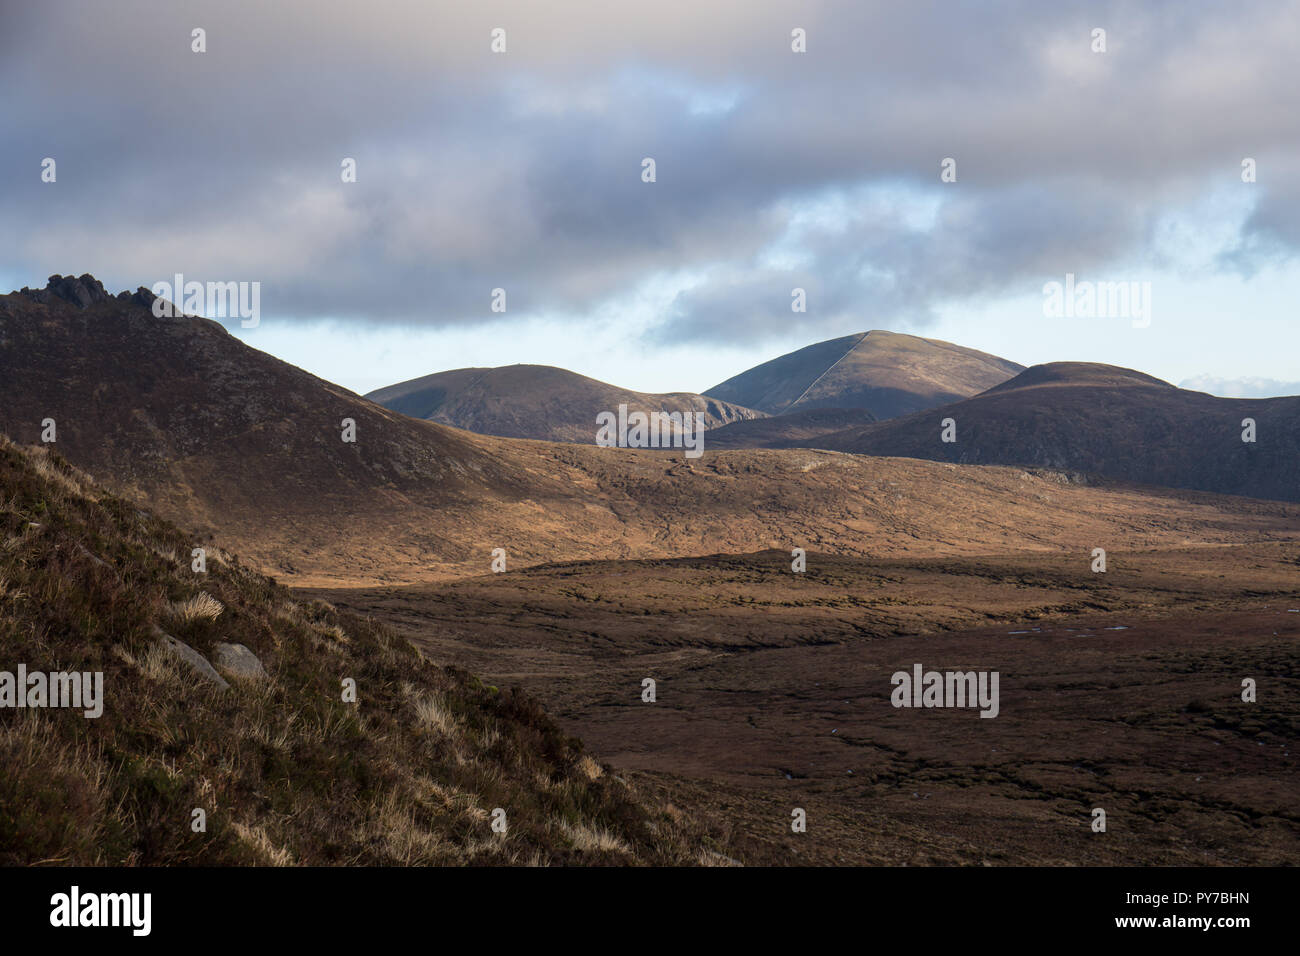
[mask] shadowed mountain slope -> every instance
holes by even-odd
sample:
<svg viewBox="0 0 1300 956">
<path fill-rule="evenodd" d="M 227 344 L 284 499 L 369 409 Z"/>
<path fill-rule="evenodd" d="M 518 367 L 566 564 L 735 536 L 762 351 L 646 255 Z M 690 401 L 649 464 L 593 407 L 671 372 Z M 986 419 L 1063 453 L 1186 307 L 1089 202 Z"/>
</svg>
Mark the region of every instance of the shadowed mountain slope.
<svg viewBox="0 0 1300 956">
<path fill-rule="evenodd" d="M 799 447 L 817 447 L 822 436 L 874 423 L 877 419 L 866 409 L 811 408 L 794 410 L 780 415 L 746 421 L 736 422 L 708 431 L 705 444 L 712 449 Z"/>
<path fill-rule="evenodd" d="M 632 412 L 688 412 L 703 416 L 706 428 L 720 427 L 731 422 L 764 417 L 763 413 L 692 393 L 649 394 L 623 389 L 556 367 L 524 364 L 491 368 L 465 368 L 433 374 L 370 392 L 366 397 L 393 411 L 487 435 L 594 444 L 599 412 L 616 412 L 622 403 Z"/>
<path fill-rule="evenodd" d="M 1300 499 L 1300 397 L 1226 399 L 1179 388 L 1137 371 L 1090 363 L 1053 363 L 1033 367 L 1011 380 L 970 399 L 902 418 L 819 436 L 815 446 L 871 455 L 920 458 L 964 464 L 1026 465 L 1073 471 L 1148 484 L 1292 501 Z M 941 442 L 941 420 L 955 420 L 957 442 Z M 1255 420 L 1255 442 L 1243 441 L 1244 419 Z"/>
</svg>

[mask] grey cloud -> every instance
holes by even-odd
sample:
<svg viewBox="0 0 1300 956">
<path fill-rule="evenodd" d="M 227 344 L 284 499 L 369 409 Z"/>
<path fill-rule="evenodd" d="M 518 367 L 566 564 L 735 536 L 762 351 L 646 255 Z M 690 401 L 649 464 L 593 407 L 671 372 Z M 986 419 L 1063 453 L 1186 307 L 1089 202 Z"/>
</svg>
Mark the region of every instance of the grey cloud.
<svg viewBox="0 0 1300 956">
<path fill-rule="evenodd" d="M 0 83 L 23 92 L 6 102 L 0 168 L 0 255 L 33 285 L 52 272 L 93 272 L 114 288 L 133 288 L 181 271 L 196 277 L 261 280 L 268 315 L 447 325 L 497 321 L 487 308 L 491 288 L 507 288 L 511 311 L 589 315 L 660 273 L 699 272 L 704 284 L 682 291 L 652 337 L 723 339 L 743 322 L 750 333 L 788 330 L 790 287 L 809 289 L 809 331 L 892 323 L 922 327 L 943 303 L 1029 287 L 1062 273 L 1140 260 L 1160 217 L 1219 179 L 1234 181 L 1240 156 L 1261 156 L 1260 203 L 1219 267 L 1242 271 L 1296 252 L 1299 194 L 1279 173 L 1300 142 L 1295 116 L 1294 3 L 1103 5 L 826 4 L 811 10 L 767 3 L 572 4 L 564 16 L 520 4 L 117 3 L 91 6 L 53 1 L 4 14 Z M 866 207 L 841 230 L 810 228 L 791 240 L 791 217 L 830 192 L 894 186 L 898 196 L 938 205 L 933 228 L 918 228 L 900 206 Z M 489 27 L 507 27 L 511 52 L 500 58 L 487 53 Z M 1111 51 L 1099 57 L 1086 50 L 1091 26 L 1108 27 Z M 59 183 L 47 187 L 36 175 L 44 155 L 59 160 Z M 938 184 L 941 157 L 958 158 L 958 184 Z M 789 53 L 790 27 L 809 30 L 809 54 Z M 341 157 L 358 158 L 359 183 L 339 184 Z M 189 53 L 190 27 L 208 29 L 208 54 Z M 799 266 L 773 266 L 770 252 L 785 243 Z M 657 159 L 658 183 L 640 182 L 641 157 Z"/>
<path fill-rule="evenodd" d="M 693 331 L 698 337 L 724 340 L 742 332 L 788 330 L 793 324 L 812 335 L 855 329 L 885 327 L 923 330 L 933 322 L 935 310 L 943 302 L 986 293 L 1038 293 L 1045 281 L 1059 280 L 1067 271 L 1084 277 L 1107 265 L 1115 250 L 1139 245 L 1150 227 L 1151 205 L 1129 205 L 1113 190 L 1048 183 L 977 191 L 954 190 L 939 208 L 932 224 L 909 223 L 910 200 L 906 195 L 884 204 L 866 197 L 844 199 L 850 222 L 805 233 L 797 246 L 816 269 L 765 269 L 757 259 L 737 266 L 676 298 L 673 316 L 661 332 L 666 339 Z M 807 289 L 807 314 L 791 313 L 791 288 Z M 735 314 L 742 307 L 749 310 L 748 318 Z"/>
</svg>

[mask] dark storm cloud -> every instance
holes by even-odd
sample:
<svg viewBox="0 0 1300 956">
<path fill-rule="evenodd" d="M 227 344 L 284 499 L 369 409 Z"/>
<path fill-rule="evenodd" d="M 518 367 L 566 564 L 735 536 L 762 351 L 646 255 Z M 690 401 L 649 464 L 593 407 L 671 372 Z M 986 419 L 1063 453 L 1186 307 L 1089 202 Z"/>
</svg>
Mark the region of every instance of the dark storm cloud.
<svg viewBox="0 0 1300 956">
<path fill-rule="evenodd" d="M 1063 272 L 1142 265 L 1160 222 L 1212 188 L 1253 188 L 1256 205 L 1219 264 L 1240 271 L 1295 252 L 1298 191 L 1288 163 L 1297 148 L 1296 4 L 1004 4 L 878 4 L 659 3 L 625 10 L 607 3 L 469 5 L 414 3 L 49 3 L 4 14 L 0 80 L 6 90 L 0 170 L 0 251 L 11 270 L 35 283 L 51 272 L 94 272 L 115 288 L 171 277 L 261 280 L 267 315 L 451 324 L 490 321 L 490 290 L 505 287 L 511 313 L 589 314 L 662 274 L 692 274 L 651 338 L 724 338 L 738 327 L 778 333 L 789 327 L 791 287 L 809 290 L 808 331 L 886 324 L 921 327 L 943 303 L 1032 289 Z M 509 53 L 488 53 L 491 27 L 508 29 Z M 1260 182 L 1240 184 L 1241 157 L 1259 160 Z M 939 184 L 939 161 L 957 158 L 958 183 Z M 358 159 L 359 183 L 339 182 L 342 157 Z M 808 54 L 788 50 L 793 26 L 808 29 Z M 58 160 L 58 184 L 39 182 L 40 160 Z M 1108 52 L 1089 51 L 1091 28 L 1107 28 Z M 190 52 L 190 29 L 207 29 L 208 53 Z M 658 182 L 641 183 L 641 157 L 656 159 Z"/>
</svg>

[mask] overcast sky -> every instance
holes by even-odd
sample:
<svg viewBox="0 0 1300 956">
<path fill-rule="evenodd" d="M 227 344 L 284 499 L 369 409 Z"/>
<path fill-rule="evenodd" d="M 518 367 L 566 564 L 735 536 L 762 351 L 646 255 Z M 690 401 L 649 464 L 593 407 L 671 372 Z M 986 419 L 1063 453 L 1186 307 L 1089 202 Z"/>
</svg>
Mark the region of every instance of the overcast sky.
<svg viewBox="0 0 1300 956">
<path fill-rule="evenodd" d="M 1046 3 L 686 2 L 338 2 L 274 0 L 0 3 L 0 286 L 43 285 L 49 273 L 94 273 L 114 292 L 171 278 L 261 282 L 261 325 L 237 332 L 245 341 L 359 392 L 449 367 L 549 363 L 643 391 L 700 390 L 789 349 L 854 332 L 883 328 L 946 339 L 1028 364 L 1066 359 L 1110 362 L 1227 395 L 1300 393 L 1300 4 L 1292 2 Z M 1082 281 L 1150 282 L 1151 320 L 1045 316 L 1043 286 L 1070 273 Z M 807 312 L 791 312 L 792 288 L 806 289 Z M 956 160 L 956 182 L 940 182 L 941 160 Z M 506 290 L 506 313 L 491 312 L 493 288 Z M 505 29 L 506 53 L 491 52 L 492 29 Z M 342 182 L 343 158 L 356 159 L 357 182 Z M 44 158 L 56 159 L 57 181 L 41 182 Z M 791 51 L 793 29 L 806 30 L 806 53 Z M 206 30 L 206 53 L 192 52 L 193 29 Z M 656 182 L 642 182 L 644 158 L 656 160 Z M 1254 159 L 1257 182 L 1242 182 L 1243 159 Z"/>
</svg>

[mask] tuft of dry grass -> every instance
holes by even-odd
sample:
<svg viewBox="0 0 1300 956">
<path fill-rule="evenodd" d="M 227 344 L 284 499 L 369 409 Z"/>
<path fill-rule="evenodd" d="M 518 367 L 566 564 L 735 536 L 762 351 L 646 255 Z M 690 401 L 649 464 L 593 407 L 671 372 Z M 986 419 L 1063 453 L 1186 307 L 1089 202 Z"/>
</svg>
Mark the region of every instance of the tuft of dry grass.
<svg viewBox="0 0 1300 956">
<path fill-rule="evenodd" d="M 576 824 L 561 820 L 558 828 L 572 843 L 575 849 L 582 853 L 626 853 L 631 850 L 624 841 L 608 830 L 598 825 Z"/>
<path fill-rule="evenodd" d="M 212 621 L 217 619 L 224 609 L 222 603 L 203 591 L 186 600 L 171 602 L 168 606 L 167 615 L 170 620 L 181 626 L 188 626 L 201 621 Z"/>
<path fill-rule="evenodd" d="M 294 862 L 293 856 L 287 848 L 276 844 L 260 826 L 233 822 L 232 827 L 238 837 L 256 853 L 260 862 L 273 866 L 291 866 Z"/>
<path fill-rule="evenodd" d="M 112 650 L 114 655 L 151 682 L 164 683 L 182 683 L 181 665 L 176 655 L 160 641 L 155 641 L 138 654 L 122 645 L 115 645 Z"/>
<path fill-rule="evenodd" d="M 428 728 L 439 734 L 450 737 L 455 735 L 457 728 L 455 719 L 447 707 L 444 700 L 438 694 L 431 694 L 418 698 L 414 704 L 415 715 L 420 725 Z"/>
<path fill-rule="evenodd" d="M 71 495 L 82 496 L 86 494 L 88 480 L 71 468 L 60 468 L 51 459 L 49 449 L 43 445 L 30 448 L 30 460 L 33 468 L 38 475 L 57 486 L 60 490 Z"/>
</svg>

